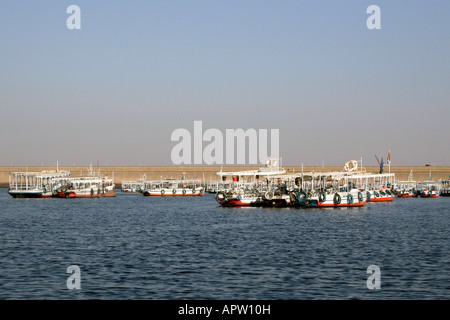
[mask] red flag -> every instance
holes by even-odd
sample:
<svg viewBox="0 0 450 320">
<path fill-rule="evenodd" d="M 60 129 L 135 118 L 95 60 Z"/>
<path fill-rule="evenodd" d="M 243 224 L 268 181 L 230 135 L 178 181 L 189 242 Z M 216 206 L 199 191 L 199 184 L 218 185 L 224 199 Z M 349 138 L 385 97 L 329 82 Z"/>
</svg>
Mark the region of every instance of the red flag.
<svg viewBox="0 0 450 320">
<path fill-rule="evenodd" d="M 391 162 L 390 151 L 391 150 L 389 150 L 387 162 L 390 163 Z"/>
</svg>

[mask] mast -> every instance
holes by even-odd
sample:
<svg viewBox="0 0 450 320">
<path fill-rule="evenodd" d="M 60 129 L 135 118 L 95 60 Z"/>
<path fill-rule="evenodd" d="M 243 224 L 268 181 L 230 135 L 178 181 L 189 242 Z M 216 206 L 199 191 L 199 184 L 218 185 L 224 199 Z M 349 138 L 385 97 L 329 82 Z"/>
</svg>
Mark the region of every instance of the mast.
<svg viewBox="0 0 450 320">
<path fill-rule="evenodd" d="M 302 164 L 302 188 L 303 190 L 303 185 L 304 181 L 303 176 L 303 161 Z"/>
<path fill-rule="evenodd" d="M 408 178 L 409 181 L 413 181 L 413 170 L 411 170 L 411 171 Z"/>
</svg>

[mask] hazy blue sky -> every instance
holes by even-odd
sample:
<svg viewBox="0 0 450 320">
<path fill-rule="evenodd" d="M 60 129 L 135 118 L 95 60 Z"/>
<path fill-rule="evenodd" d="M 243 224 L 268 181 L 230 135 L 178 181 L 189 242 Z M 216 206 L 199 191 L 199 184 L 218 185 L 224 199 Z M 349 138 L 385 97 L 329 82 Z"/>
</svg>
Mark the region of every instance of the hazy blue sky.
<svg viewBox="0 0 450 320">
<path fill-rule="evenodd" d="M 450 1 L 367 1 L 357 0 L 335 1 L 249 1 L 192 1 L 14 1 L 0 0 L 0 7 L 0 165 L 54 165 L 58 159 L 62 165 L 87 165 L 91 162 L 106 165 L 171 165 L 170 153 L 176 143 L 170 140 L 172 130 L 185 128 L 193 132 L 193 120 L 203 120 L 203 129 L 280 129 L 280 151 L 285 165 L 343 165 L 347 160 L 363 158 L 364 165 L 377 165 L 374 154 L 385 158 L 390 148 L 393 165 L 450 165 Z M 81 7 L 81 30 L 68 30 L 66 8 L 72 3 Z M 366 8 L 373 3 L 381 8 L 381 30 L 368 30 Z"/>
</svg>

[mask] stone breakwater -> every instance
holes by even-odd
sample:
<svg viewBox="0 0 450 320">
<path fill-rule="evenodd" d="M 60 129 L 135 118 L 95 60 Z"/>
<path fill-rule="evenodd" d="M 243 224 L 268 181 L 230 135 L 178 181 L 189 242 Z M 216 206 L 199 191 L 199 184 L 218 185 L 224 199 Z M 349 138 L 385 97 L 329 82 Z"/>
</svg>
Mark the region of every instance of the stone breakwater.
<svg viewBox="0 0 450 320">
<path fill-rule="evenodd" d="M 179 179 L 183 176 L 190 179 L 195 178 L 201 179 L 205 181 L 214 181 L 218 179 L 215 173 L 221 170 L 226 171 L 257 170 L 259 166 L 159 166 L 101 166 L 93 168 L 97 171 L 109 177 L 113 177 L 117 188 L 120 188 L 123 181 L 140 179 L 145 174 L 147 180 L 170 179 Z M 429 179 L 430 175 L 433 180 L 449 179 L 450 173 L 450 166 L 438 166 L 434 167 L 418 166 L 391 166 L 391 173 L 396 173 L 396 180 L 407 180 L 412 169 L 414 181 L 424 181 Z M 9 173 L 17 171 L 39 172 L 45 170 L 56 170 L 56 167 L 42 166 L 4 166 L 0 168 L 0 187 L 4 188 L 8 187 L 9 181 Z M 303 171 L 307 172 L 343 171 L 343 166 L 304 166 Z M 69 170 L 72 177 L 87 175 L 88 171 L 88 166 L 60 166 L 60 170 Z M 301 166 L 283 166 L 290 173 L 297 173 L 302 171 Z M 367 172 L 377 173 L 379 169 L 378 165 L 377 166 L 364 167 Z M 385 167 L 385 174 L 389 169 Z"/>
</svg>

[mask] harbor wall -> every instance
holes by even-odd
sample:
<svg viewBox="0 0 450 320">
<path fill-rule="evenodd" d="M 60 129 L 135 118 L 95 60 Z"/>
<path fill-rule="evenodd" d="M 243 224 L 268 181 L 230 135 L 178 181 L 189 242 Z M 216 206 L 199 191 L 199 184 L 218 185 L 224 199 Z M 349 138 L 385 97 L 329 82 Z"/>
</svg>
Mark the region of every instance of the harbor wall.
<svg viewBox="0 0 450 320">
<path fill-rule="evenodd" d="M 122 181 L 130 181 L 140 179 L 146 173 L 146 180 L 169 179 L 179 179 L 184 175 L 186 179 L 197 178 L 207 181 L 215 181 L 219 177 L 215 174 L 221 170 L 228 171 L 257 170 L 259 166 L 159 166 L 101 166 L 94 169 L 110 177 L 114 177 L 114 181 L 117 188 L 120 188 Z M 434 181 L 450 178 L 450 166 L 438 166 L 432 167 L 420 166 L 391 166 L 390 172 L 396 174 L 396 180 L 407 180 L 412 169 L 414 181 L 423 181 L 428 180 L 430 176 Z M 17 166 L 0 166 L 0 188 L 7 188 L 9 183 L 9 172 L 39 172 L 45 170 L 56 170 L 56 167 L 34 166 L 23 167 Z M 343 171 L 343 166 L 305 166 L 302 171 L 307 172 Z M 65 166 L 58 168 L 70 171 L 72 177 L 82 176 L 88 174 L 88 167 L 72 166 Z M 285 166 L 284 168 L 290 173 L 302 172 L 301 166 Z M 376 173 L 379 171 L 379 167 L 375 166 L 364 167 L 367 172 Z M 385 173 L 389 171 L 388 167 L 385 167 Z"/>
</svg>

